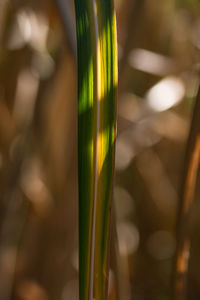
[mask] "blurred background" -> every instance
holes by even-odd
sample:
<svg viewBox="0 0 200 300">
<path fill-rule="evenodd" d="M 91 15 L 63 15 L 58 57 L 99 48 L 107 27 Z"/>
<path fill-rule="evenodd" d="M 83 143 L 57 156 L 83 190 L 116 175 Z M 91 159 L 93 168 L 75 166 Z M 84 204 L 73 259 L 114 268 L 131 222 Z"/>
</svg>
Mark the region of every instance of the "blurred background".
<svg viewBox="0 0 200 300">
<path fill-rule="evenodd" d="M 73 0 L 0 0 L 0 300 L 78 300 L 78 212 L 77 157 L 77 87 L 75 22 Z M 184 156 L 190 122 L 199 82 L 200 58 L 200 4 L 198 0 L 116 0 L 118 31 L 119 75 L 118 106 L 118 134 L 116 146 L 116 171 L 114 192 L 110 279 L 109 290 L 110 300 L 170 300 L 173 258 L 176 245 L 175 234 L 176 212 L 184 161 Z M 191 222 L 192 234 L 192 245 L 189 269 L 188 300 L 200 300 L 200 202 L 197 196 L 193 205 Z M 200 181 L 199 177 L 196 194 L 198 195 Z"/>
</svg>

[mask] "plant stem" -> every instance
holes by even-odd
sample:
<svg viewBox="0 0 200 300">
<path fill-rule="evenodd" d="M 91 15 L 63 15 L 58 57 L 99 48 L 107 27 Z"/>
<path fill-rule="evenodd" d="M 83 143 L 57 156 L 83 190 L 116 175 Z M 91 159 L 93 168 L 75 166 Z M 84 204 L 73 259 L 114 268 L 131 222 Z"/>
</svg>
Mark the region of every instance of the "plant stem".
<svg viewBox="0 0 200 300">
<path fill-rule="evenodd" d="M 79 179 L 79 290 L 80 300 L 102 300 L 107 299 L 108 273 L 109 269 L 108 265 L 110 233 L 111 205 L 113 185 L 114 167 L 115 140 L 116 136 L 116 97 L 117 75 L 117 57 L 116 24 L 113 4 L 112 0 L 75 0 L 77 30 L 78 52 L 78 125 Z"/>
<path fill-rule="evenodd" d="M 188 264 L 190 253 L 190 227 L 189 229 L 190 221 L 191 209 L 194 197 L 200 158 L 200 88 L 199 88 L 193 113 L 193 116 L 189 135 L 188 139 L 185 159 L 185 163 L 183 175 L 183 179 L 181 187 L 180 199 L 177 224 L 177 244 L 175 262 L 175 268 L 174 291 L 174 300 L 184 300 L 186 297 L 187 273 L 188 273 Z"/>
</svg>

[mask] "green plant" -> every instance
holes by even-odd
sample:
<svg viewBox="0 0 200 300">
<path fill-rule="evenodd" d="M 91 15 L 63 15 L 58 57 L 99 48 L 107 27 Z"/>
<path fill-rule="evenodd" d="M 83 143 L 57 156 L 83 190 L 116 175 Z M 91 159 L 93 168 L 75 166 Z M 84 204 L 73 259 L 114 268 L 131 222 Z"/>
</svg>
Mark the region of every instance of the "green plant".
<svg viewBox="0 0 200 300">
<path fill-rule="evenodd" d="M 117 81 L 116 28 L 113 4 L 111 0 L 75 0 L 77 30 L 78 52 L 78 117 L 79 181 L 79 268 L 80 289 L 79 291 L 81 300 L 91 299 L 102 300 L 107 298 L 108 261 L 109 245 L 109 231 L 114 165 L 114 161 L 116 110 L 116 95 Z"/>
</svg>

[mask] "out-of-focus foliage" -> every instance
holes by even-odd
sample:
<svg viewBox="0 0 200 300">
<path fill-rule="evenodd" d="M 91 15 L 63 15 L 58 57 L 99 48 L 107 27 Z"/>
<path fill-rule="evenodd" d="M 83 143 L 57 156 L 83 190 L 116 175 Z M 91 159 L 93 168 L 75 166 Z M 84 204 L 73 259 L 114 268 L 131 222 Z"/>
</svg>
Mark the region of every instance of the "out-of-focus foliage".
<svg viewBox="0 0 200 300">
<path fill-rule="evenodd" d="M 77 106 L 75 22 L 73 1 L 65 0 L 50 1 L 28 0 L 0 0 L 0 7 L 0 216 L 0 299 L 5 300 L 71 300 L 78 299 L 78 261 L 77 198 L 78 193 L 77 176 Z M 113 218 L 111 242 L 109 293 L 110 299 L 137 300 L 165 300 L 170 299 L 172 268 L 176 244 L 175 235 L 175 222 L 178 197 L 181 181 L 185 148 L 192 111 L 199 81 L 200 41 L 200 1 L 159 0 L 115 0 L 118 28 L 119 69 L 118 116 L 118 130 L 116 156 Z M 200 258 L 199 221 L 200 203 L 198 198 L 199 178 L 190 223 L 192 244 L 188 280 L 188 299 L 195 300 L 200 298 Z"/>
</svg>

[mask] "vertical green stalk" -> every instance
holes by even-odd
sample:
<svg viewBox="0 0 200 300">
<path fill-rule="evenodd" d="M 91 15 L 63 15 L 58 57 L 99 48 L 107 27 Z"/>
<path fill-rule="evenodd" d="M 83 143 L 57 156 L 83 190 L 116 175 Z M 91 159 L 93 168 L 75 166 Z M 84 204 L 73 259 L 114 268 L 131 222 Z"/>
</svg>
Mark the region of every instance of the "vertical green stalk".
<svg viewBox="0 0 200 300">
<path fill-rule="evenodd" d="M 77 0 L 75 3 L 77 28 L 78 66 L 78 145 L 79 199 L 79 283 L 80 300 L 90 299 L 92 286 L 91 285 L 91 281 L 93 265 L 92 258 L 92 244 L 93 218 L 94 212 L 96 172 L 96 150 L 97 118 L 97 55 L 96 38 L 95 18 L 93 5 L 93 1 L 85 0 Z"/>
<path fill-rule="evenodd" d="M 114 155 L 116 132 L 115 124 L 116 116 L 116 93 L 117 77 L 116 28 L 116 24 L 113 3 L 109 0 L 97 0 L 97 9 L 99 37 L 98 40 L 98 49 L 99 87 L 100 111 L 100 116 L 98 142 L 98 175 L 99 175 L 97 187 L 96 221 L 95 248 L 94 257 L 95 255 L 94 270 L 95 277 L 94 286 L 94 300 L 102 300 L 107 298 L 108 267 L 110 224 L 111 206 L 114 165 Z"/>
<path fill-rule="evenodd" d="M 78 157 L 79 183 L 79 290 L 80 300 L 102 300 L 107 299 L 108 262 L 110 225 L 110 218 L 114 165 L 114 154 L 116 131 L 116 89 L 117 83 L 116 26 L 114 10 L 112 0 L 75 0 L 77 31 L 78 57 Z"/>
</svg>

